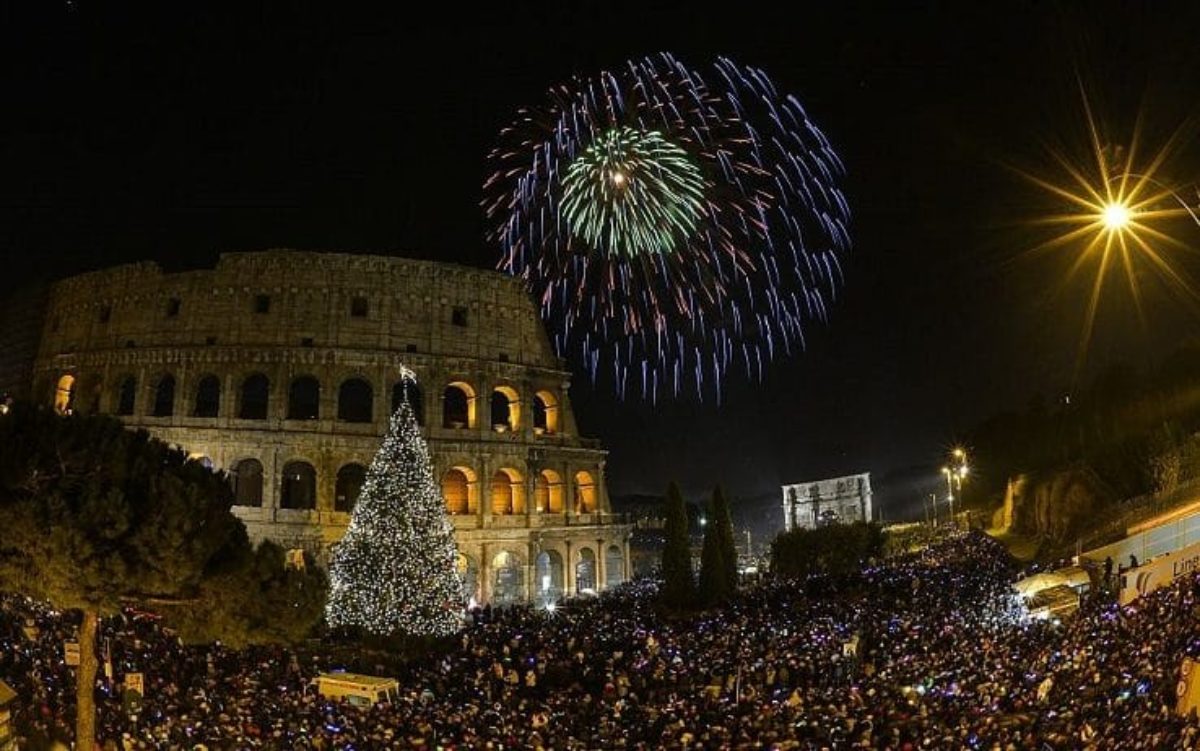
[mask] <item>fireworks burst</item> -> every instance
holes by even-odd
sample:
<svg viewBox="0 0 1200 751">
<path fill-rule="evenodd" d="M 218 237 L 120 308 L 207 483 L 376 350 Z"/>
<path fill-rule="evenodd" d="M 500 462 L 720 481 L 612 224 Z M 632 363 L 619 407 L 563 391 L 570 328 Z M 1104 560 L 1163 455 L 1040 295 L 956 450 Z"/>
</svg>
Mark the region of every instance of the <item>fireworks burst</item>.
<svg viewBox="0 0 1200 751">
<path fill-rule="evenodd" d="M 490 157 L 496 169 L 486 182 L 484 207 L 502 250 L 501 269 L 525 279 L 554 330 L 554 344 L 560 355 L 581 357 L 594 379 L 600 367 L 611 368 L 620 395 L 628 393 L 631 375 L 643 395 L 654 397 L 660 390 L 721 393 L 725 374 L 736 363 L 752 377 L 761 377 L 765 361 L 803 347 L 805 323 L 823 319 L 842 279 L 840 259 L 849 249 L 849 209 L 839 185 L 844 170 L 836 154 L 793 96 L 780 95 L 764 72 L 722 58 L 702 73 L 665 54 L 628 62 L 623 69 L 553 88 L 546 106 L 521 111 Z"/>
</svg>

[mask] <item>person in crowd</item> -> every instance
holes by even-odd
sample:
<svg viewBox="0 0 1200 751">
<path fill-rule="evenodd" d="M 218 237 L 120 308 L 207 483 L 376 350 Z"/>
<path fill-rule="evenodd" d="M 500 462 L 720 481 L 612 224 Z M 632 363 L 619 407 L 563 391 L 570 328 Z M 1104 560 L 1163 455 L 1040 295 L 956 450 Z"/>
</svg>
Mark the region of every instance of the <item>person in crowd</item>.
<svg viewBox="0 0 1200 751">
<path fill-rule="evenodd" d="M 686 616 L 664 614 L 656 605 L 656 584 L 643 581 L 551 611 L 529 607 L 477 610 L 464 631 L 422 657 L 405 661 L 327 644 L 298 651 L 281 647 L 183 646 L 150 615 L 132 612 L 103 620 L 101 643 L 110 645 L 113 680 L 100 673 L 96 684 L 98 736 L 103 749 L 629 749 L 833 749 L 1126 750 L 1195 749 L 1200 743 L 1200 723 L 1173 711 L 1181 658 L 1200 653 L 1200 578 L 1188 576 L 1123 608 L 1102 600 L 1091 601 L 1067 624 L 1030 619 L 1011 594 L 1016 569 L 999 545 L 980 533 L 967 533 L 847 577 L 759 581 L 724 607 Z M 76 627 L 70 617 L 24 597 L 2 596 L 0 602 L 0 674 L 21 696 L 16 717 L 23 748 L 46 749 L 71 741 L 74 696 L 73 673 L 62 661 L 62 643 Z M 316 673 L 335 668 L 395 676 L 402 687 L 399 699 L 367 707 L 321 697 L 309 685 Z M 146 695 L 136 721 L 123 713 L 119 681 L 127 671 L 145 675 Z"/>
</svg>

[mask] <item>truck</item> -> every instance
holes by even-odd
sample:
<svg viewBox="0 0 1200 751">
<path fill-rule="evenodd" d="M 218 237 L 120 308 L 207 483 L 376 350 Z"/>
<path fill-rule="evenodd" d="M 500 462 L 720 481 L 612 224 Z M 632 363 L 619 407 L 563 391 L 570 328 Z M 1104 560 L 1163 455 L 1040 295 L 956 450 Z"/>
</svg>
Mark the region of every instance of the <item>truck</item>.
<svg viewBox="0 0 1200 751">
<path fill-rule="evenodd" d="M 320 673 L 309 684 L 322 697 L 338 700 L 343 699 L 352 705 L 365 707 L 384 702 L 394 702 L 398 700 L 399 683 L 396 679 L 391 678 L 341 672 Z"/>
</svg>

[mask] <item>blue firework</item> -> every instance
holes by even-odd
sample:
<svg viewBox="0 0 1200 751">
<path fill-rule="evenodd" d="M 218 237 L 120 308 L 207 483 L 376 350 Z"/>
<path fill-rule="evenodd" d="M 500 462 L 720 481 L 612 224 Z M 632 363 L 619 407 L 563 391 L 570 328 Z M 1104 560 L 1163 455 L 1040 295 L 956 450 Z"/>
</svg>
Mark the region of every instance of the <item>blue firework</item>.
<svg viewBox="0 0 1200 751">
<path fill-rule="evenodd" d="M 594 379 L 601 368 L 610 368 L 622 397 L 634 386 L 644 395 L 721 392 L 726 373 L 735 366 L 760 379 L 765 362 L 803 348 L 805 324 L 823 320 L 842 280 L 841 259 L 850 250 L 849 208 L 840 186 L 845 172 L 839 157 L 794 96 L 780 94 L 763 71 L 722 58 L 703 70 L 689 68 L 668 53 L 628 62 L 622 69 L 552 88 L 546 104 L 521 110 L 489 157 L 494 169 L 485 184 L 484 207 L 502 254 L 499 268 L 523 278 L 539 302 L 560 355 L 582 359 Z"/>
</svg>

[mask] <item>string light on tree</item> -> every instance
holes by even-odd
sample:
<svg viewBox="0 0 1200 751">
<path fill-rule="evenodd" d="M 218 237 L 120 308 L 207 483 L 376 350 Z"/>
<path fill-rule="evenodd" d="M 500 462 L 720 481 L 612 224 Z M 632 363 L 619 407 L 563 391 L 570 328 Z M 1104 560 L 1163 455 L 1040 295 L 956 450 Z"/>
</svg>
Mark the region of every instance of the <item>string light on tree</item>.
<svg viewBox="0 0 1200 751">
<path fill-rule="evenodd" d="M 360 627 L 373 634 L 442 635 L 452 633 L 460 628 L 464 593 L 455 566 L 457 551 L 444 500 L 434 477 L 430 456 L 407 398 L 409 385 L 416 382 L 411 371 L 403 371 L 405 397 L 391 419 L 389 429 L 367 473 L 346 534 L 333 551 L 330 567 L 330 591 L 326 614 L 330 626 Z"/>
</svg>

